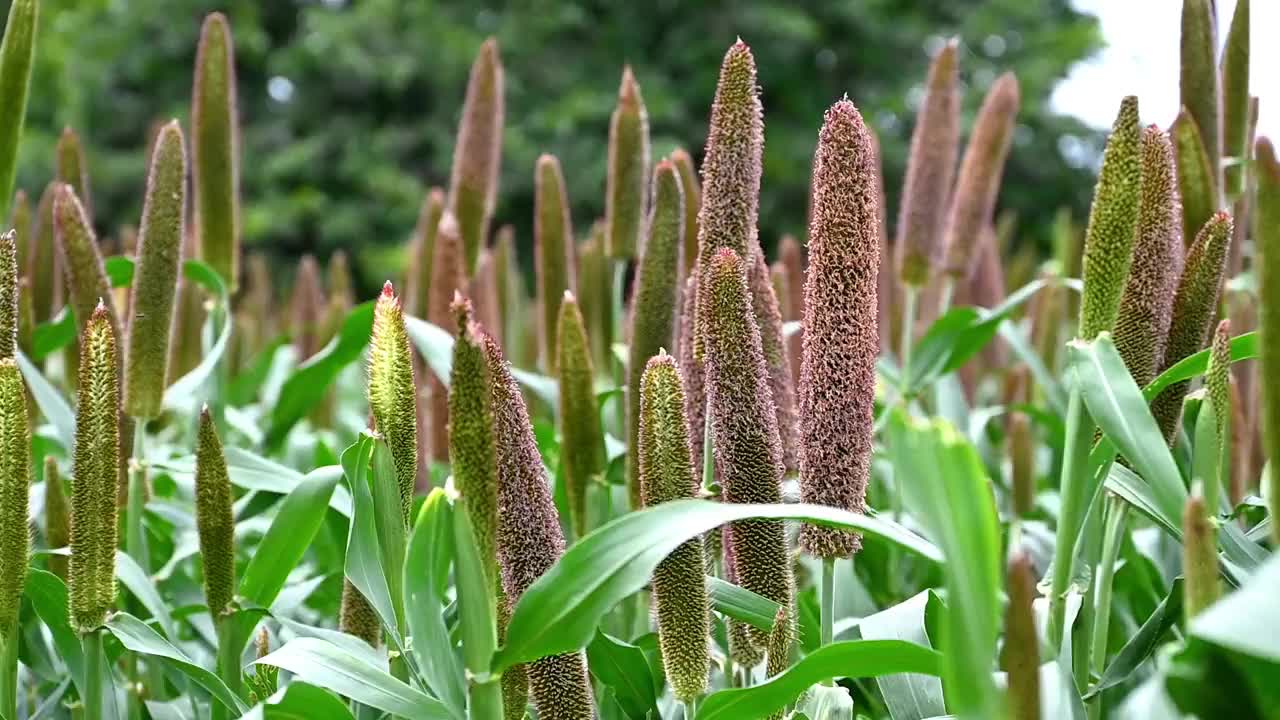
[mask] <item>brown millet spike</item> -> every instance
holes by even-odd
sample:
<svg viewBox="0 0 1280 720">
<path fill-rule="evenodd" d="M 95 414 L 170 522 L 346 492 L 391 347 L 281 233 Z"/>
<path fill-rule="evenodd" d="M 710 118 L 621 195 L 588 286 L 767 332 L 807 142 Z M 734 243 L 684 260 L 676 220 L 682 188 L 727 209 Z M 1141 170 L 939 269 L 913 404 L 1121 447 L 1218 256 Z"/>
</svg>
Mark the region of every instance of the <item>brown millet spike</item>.
<svg viewBox="0 0 1280 720">
<path fill-rule="evenodd" d="M 804 292 L 805 272 L 803 251 L 799 242 L 794 236 L 787 234 L 780 239 L 778 251 L 779 255 L 778 262 L 786 271 L 788 299 L 785 304 L 786 310 L 784 321 L 799 321 L 803 319 L 804 311 Z M 803 327 L 787 338 L 787 342 L 793 382 L 798 386 L 800 376 L 803 336 Z"/>
<path fill-rule="evenodd" d="M 757 246 L 752 252 L 748 274 L 748 281 L 752 297 L 753 310 L 760 333 L 766 366 L 768 370 L 771 393 L 774 402 L 781 446 L 783 464 L 787 471 L 798 471 L 798 438 L 799 434 L 795 387 L 792 380 L 790 361 L 784 336 L 782 317 L 770 278 L 769 270 L 761 250 Z"/>
<path fill-rule="evenodd" d="M 428 322 L 445 329 L 453 327 L 450 308 L 456 291 L 466 291 L 466 275 L 463 239 L 457 220 L 451 212 L 445 210 L 437 227 L 427 317 Z M 427 409 L 426 408 L 427 426 L 418 430 L 426 435 L 430 458 L 440 462 L 448 462 L 448 391 L 442 381 L 428 370 L 426 379 Z"/>
<path fill-rule="evenodd" d="M 690 429 L 690 451 L 696 475 L 701 478 L 703 473 L 706 407 L 705 380 L 705 370 L 702 362 L 698 361 L 695 356 L 694 328 L 698 282 L 698 270 L 696 266 L 691 269 L 683 291 L 679 329 L 679 364 L 682 370 L 685 399 L 685 410 Z"/>
</svg>

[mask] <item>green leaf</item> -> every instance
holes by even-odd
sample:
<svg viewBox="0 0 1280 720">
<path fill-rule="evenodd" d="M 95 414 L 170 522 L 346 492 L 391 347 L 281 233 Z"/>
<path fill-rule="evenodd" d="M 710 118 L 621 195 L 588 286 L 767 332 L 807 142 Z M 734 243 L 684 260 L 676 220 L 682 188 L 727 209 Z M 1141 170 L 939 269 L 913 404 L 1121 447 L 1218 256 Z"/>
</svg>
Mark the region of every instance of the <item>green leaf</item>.
<svg viewBox="0 0 1280 720">
<path fill-rule="evenodd" d="M 133 258 L 126 256 L 111 256 L 104 258 L 103 262 L 105 271 L 112 288 L 127 288 L 131 287 L 135 269 L 135 262 Z"/>
<path fill-rule="evenodd" d="M 707 697 L 698 708 L 696 720 L 750 720 L 767 717 L 794 701 L 806 688 L 832 678 L 845 677 L 853 678 L 876 677 L 898 673 L 917 673 L 935 676 L 940 674 L 943 656 L 934 650 L 898 640 L 858 640 L 830 644 L 809 655 L 786 671 L 761 684 L 748 688 L 722 690 Z"/>
<path fill-rule="evenodd" d="M 1205 349 L 1183 359 L 1165 370 L 1143 389 L 1143 395 L 1149 402 L 1170 385 L 1202 375 L 1207 371 L 1210 349 Z M 1259 339 L 1257 330 L 1233 337 L 1230 346 L 1232 363 L 1259 357 Z"/>
<path fill-rule="evenodd" d="M 325 690 L 302 682 L 292 682 L 261 703 L 255 706 L 242 716 L 242 720 L 352 720 L 353 716 L 344 703 Z"/>
<path fill-rule="evenodd" d="M 1095 685 L 1082 698 L 1087 701 L 1103 691 L 1127 681 L 1155 651 L 1161 638 L 1173 627 L 1182 616 L 1183 588 L 1184 579 L 1180 576 L 1173 581 L 1169 592 L 1138 630 L 1129 639 L 1117 654 Z"/>
<path fill-rule="evenodd" d="M 168 606 L 146 572 L 137 563 L 133 557 L 122 551 L 116 551 L 116 576 L 125 587 L 134 595 L 159 623 L 168 637 L 177 638 L 176 629 Z"/>
<path fill-rule="evenodd" d="M 307 477 L 318 476 L 341 478 L 343 469 L 336 465 L 328 465 L 317 468 L 307 475 L 238 447 L 229 445 L 224 448 L 230 479 L 233 484 L 246 490 L 286 495 L 292 493 Z M 193 481 L 195 469 L 194 456 L 168 461 L 152 461 L 152 467 Z M 352 512 L 351 494 L 345 486 L 339 485 L 334 490 L 329 500 L 329 506 L 349 519 Z"/>
<path fill-rule="evenodd" d="M 453 720 L 445 705 L 395 678 L 387 672 L 362 662 L 333 644 L 317 638 L 304 637 L 291 640 L 279 649 L 258 660 L 255 664 L 271 665 L 293 673 L 300 680 L 332 691 L 359 703 L 402 717 L 426 720 Z"/>
<path fill-rule="evenodd" d="M 82 694 L 85 690 L 85 662 L 79 637 L 69 624 L 68 591 L 64 582 L 55 574 L 35 568 L 29 568 L 26 582 L 23 591 L 42 622 L 49 630 L 58 655 L 66 665 L 77 690 Z"/>
<path fill-rule="evenodd" d="M 945 566 L 948 608 L 944 614 L 942 646 L 946 647 L 944 685 L 948 707 L 959 714 L 994 718 L 1000 711 L 1001 700 L 989 673 L 1000 627 L 1001 547 L 995 505 L 990 483 L 975 449 L 946 421 L 907 418 L 900 409 L 895 409 L 889 423 L 890 448 L 895 459 L 895 476 L 901 484 L 906 505 L 940 543 L 946 556 Z"/>
<path fill-rule="evenodd" d="M 32 333 L 32 355 L 35 360 L 42 361 L 53 353 L 75 342 L 77 337 L 77 327 L 74 312 L 71 306 L 67 305 L 60 310 L 55 317 L 47 322 L 39 324 Z"/>
<path fill-rule="evenodd" d="M 248 707 L 213 673 L 196 664 L 188 657 L 140 620 L 127 613 L 119 612 L 111 616 L 105 626 L 129 651 L 155 657 L 180 672 L 205 689 L 235 715 L 243 714 Z"/>
<path fill-rule="evenodd" d="M 644 720 L 651 715 L 658 718 L 657 701 L 654 679 L 643 651 L 638 647 L 598 631 L 586 650 L 590 673 L 601 683 L 612 690 L 616 700 L 628 717 L 637 720 Z"/>
<path fill-rule="evenodd" d="M 399 628 L 389 585 L 385 574 L 376 518 L 376 510 L 369 483 L 370 465 L 376 440 L 364 431 L 358 440 L 343 452 L 341 461 L 350 490 L 354 498 L 354 509 L 347 542 L 345 574 L 369 602 L 397 645 L 401 645 Z"/>
<path fill-rule="evenodd" d="M 15 359 L 22 373 L 25 383 L 42 415 L 52 424 L 59 442 L 69 451 L 74 448 L 75 424 L 75 416 L 69 404 L 61 394 L 43 375 L 40 369 L 19 349 L 15 349 Z"/>
<path fill-rule="evenodd" d="M 272 408 L 265 446 L 274 449 L 280 447 L 291 428 L 323 399 L 334 379 L 342 369 L 359 359 L 369 340 L 372 329 L 374 302 L 367 302 L 353 308 L 347 315 L 339 332 L 327 345 L 297 368 L 281 388 L 276 405 Z"/>
<path fill-rule="evenodd" d="M 1083 398 L 1094 420 L 1119 451 L 1151 486 L 1162 513 L 1169 517 L 1181 517 L 1187 494 L 1176 464 L 1160 430 L 1150 412 L 1148 403 L 1134 382 L 1108 333 L 1102 333 L 1093 342 L 1073 341 L 1068 345 L 1071 362 L 1076 371 Z"/>
<path fill-rule="evenodd" d="M 426 686 L 459 718 L 466 718 L 466 699 L 461 666 L 456 655 L 443 614 L 444 604 L 440 588 L 448 580 L 449 562 L 453 552 L 453 521 L 451 509 L 444 491 L 437 487 L 427 497 L 419 513 L 409 544 L 402 570 L 407 628 L 412 639 L 411 648 Z"/>
<path fill-rule="evenodd" d="M 755 505 L 719 503 L 702 500 L 680 500 L 624 515 L 580 539 L 522 595 L 513 612 L 504 646 L 495 658 L 495 671 L 541 657 L 570 652 L 588 645 L 601 618 L 622 599 L 644 588 L 657 565 L 682 543 L 728 522 L 751 518 L 792 519 L 859 531 L 894 543 L 925 558 L 941 563 L 942 554 L 936 547 L 902 527 L 887 520 L 816 505 Z"/>
<path fill-rule="evenodd" d="M 1116 494 L 1144 515 L 1155 522 L 1180 543 L 1182 536 L 1181 519 L 1167 514 L 1160 506 L 1151 487 L 1130 469 L 1117 462 L 1110 467 L 1105 483 L 1106 490 Z"/>
<path fill-rule="evenodd" d="M 779 605 L 771 600 L 746 589 L 713 576 L 708 575 L 705 579 L 708 592 L 713 609 L 727 616 L 750 624 L 765 631 L 772 631 Z"/>
<path fill-rule="evenodd" d="M 926 590 L 900 603 L 861 620 L 856 630 L 863 640 L 899 640 L 930 648 L 926 616 L 931 609 L 936 614 L 944 609 L 934 590 Z M 880 676 L 876 680 L 893 720 L 919 720 L 946 713 L 942 683 L 938 678 L 930 675 L 912 673 Z"/>
<path fill-rule="evenodd" d="M 270 551 L 254 553 L 244 571 L 238 593 L 249 601 L 263 607 L 269 607 L 283 587 L 289 574 L 298 564 L 313 541 L 323 521 L 329 501 L 341 475 L 326 468 L 305 475 L 281 503 L 274 519 L 259 543 L 259 548 Z"/>
<path fill-rule="evenodd" d="M 189 411 L 226 351 L 234 324 L 229 319 L 230 300 L 224 282 L 209 266 L 198 260 L 186 260 L 183 266 L 184 278 L 199 283 L 212 291 L 219 309 L 214 315 L 223 317 L 222 326 L 213 345 L 195 367 L 177 379 L 165 391 L 162 405 L 166 408 Z"/>
<path fill-rule="evenodd" d="M 250 364 L 231 380 L 226 391 L 229 404 L 238 406 L 252 403 L 257 399 L 263 385 L 266 381 L 276 360 L 276 354 L 287 345 L 284 337 L 277 337 L 258 353 Z"/>
<path fill-rule="evenodd" d="M 1191 636 L 1248 657 L 1280 665 L 1280 603 L 1276 602 L 1276 588 L 1280 586 L 1280 554 L 1273 554 L 1270 559 L 1239 589 L 1208 608 L 1190 622 L 1189 631 Z"/>
</svg>

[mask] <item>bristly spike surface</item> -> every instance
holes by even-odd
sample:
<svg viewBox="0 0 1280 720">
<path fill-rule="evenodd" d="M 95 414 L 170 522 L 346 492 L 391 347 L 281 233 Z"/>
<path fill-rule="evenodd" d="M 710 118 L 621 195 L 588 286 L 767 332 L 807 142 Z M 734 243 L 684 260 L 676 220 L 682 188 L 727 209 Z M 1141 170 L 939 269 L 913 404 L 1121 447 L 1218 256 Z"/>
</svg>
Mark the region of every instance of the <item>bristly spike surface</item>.
<svg viewBox="0 0 1280 720">
<path fill-rule="evenodd" d="M 0 360 L 13 359 L 17 347 L 19 318 L 19 280 L 17 234 L 13 229 L 0 235 Z"/>
<path fill-rule="evenodd" d="M 83 145 L 78 134 L 71 127 L 64 127 L 55 149 L 55 174 L 57 181 L 70 185 L 81 202 L 87 215 L 92 218 L 92 208 L 87 161 Z"/>
<path fill-rule="evenodd" d="M 875 387 L 875 364 L 879 346 L 877 297 L 879 264 L 878 199 L 869 133 L 855 105 L 844 99 L 828 109 L 820 135 L 814 179 L 814 210 L 811 222 L 805 304 L 805 335 L 800 391 L 800 479 L 802 500 L 865 513 L 872 447 L 872 409 Z M 800 543 L 807 552 L 824 558 L 849 556 L 861 548 L 861 537 L 855 533 L 808 525 L 802 527 Z"/>
<path fill-rule="evenodd" d="M 675 165 L 679 174 L 684 202 L 684 218 L 682 272 L 682 277 L 688 276 L 698 261 L 698 218 L 701 202 L 701 189 L 693 159 L 684 148 L 678 148 L 672 152 L 670 159 Z"/>
<path fill-rule="evenodd" d="M 611 117 L 609 136 L 606 211 L 608 255 L 613 258 L 630 259 L 639 256 L 643 243 L 643 232 L 647 203 L 650 155 L 648 117 L 639 86 L 629 66 L 624 68 L 618 96 L 618 104 Z"/>
<path fill-rule="evenodd" d="M 238 288 L 240 253 L 239 178 L 239 131 L 234 46 L 229 22 L 223 14 L 215 12 L 205 16 L 197 52 L 192 102 L 192 149 L 194 216 L 202 256 L 225 280 L 233 295 Z"/>
<path fill-rule="evenodd" d="M 400 303 L 389 281 L 376 302 L 369 354 L 368 400 L 377 430 L 386 440 L 394 462 L 406 528 L 411 524 L 411 512 L 417 472 L 417 407 L 412 358 Z"/>
<path fill-rule="evenodd" d="M 697 472 L 701 473 L 704 462 L 705 425 L 706 411 L 705 370 L 703 363 L 695 357 L 695 318 L 698 283 L 698 270 L 695 266 L 685 281 L 682 296 L 679 330 L 679 363 L 682 370 L 684 395 L 686 399 L 685 410 L 691 430 L 690 447 L 693 464 Z"/>
<path fill-rule="evenodd" d="M 116 335 L 120 335 L 120 323 L 114 306 L 112 289 L 106 273 L 98 243 L 83 207 L 70 186 L 63 184 L 58 186 L 53 204 L 53 218 L 54 232 L 66 277 L 70 303 L 76 315 L 78 325 L 82 331 L 98 306 L 102 305 Z"/>
<path fill-rule="evenodd" d="M 1177 174 L 1182 213 L 1182 224 L 1185 243 L 1189 247 L 1197 234 L 1218 208 L 1217 192 L 1214 183 L 1214 175 L 1202 136 L 1196 122 L 1187 109 L 1183 108 L 1169 132 L 1174 142 Z"/>
<path fill-rule="evenodd" d="M 160 413 L 164 384 L 157 379 L 166 377 L 169 351 L 168 347 L 185 229 L 185 204 L 186 160 L 183 136 L 177 121 L 166 124 L 155 142 L 139 234 L 136 275 L 128 310 L 131 316 L 128 332 L 124 402 L 126 413 L 135 418 L 152 418 Z"/>
<path fill-rule="evenodd" d="M 1141 138 L 1138 116 L 1138 102 L 1135 96 L 1127 96 L 1122 102 L 1104 151 L 1102 165 L 1094 192 L 1086 233 L 1083 258 L 1083 289 L 1078 337 L 1091 341 L 1099 332 L 1112 329 L 1129 272 L 1137 220 L 1142 177 L 1140 156 Z"/>
<path fill-rule="evenodd" d="M 748 261 L 748 283 L 752 298 L 753 311 L 761 336 L 762 347 L 774 403 L 784 466 L 787 471 L 798 470 L 798 447 L 799 425 L 796 403 L 796 391 L 791 372 L 791 367 L 779 303 L 762 250 L 757 245 Z"/>
<path fill-rule="evenodd" d="M 480 251 L 487 241 L 488 227 L 493 211 L 497 192 L 504 120 L 504 73 L 496 38 L 490 37 L 482 45 L 471 69 L 454 153 L 448 201 L 448 207 L 457 218 L 464 249 L 465 267 L 468 275 L 474 272 Z"/>
<path fill-rule="evenodd" d="M 555 372 L 555 351 L 560 303 L 565 291 L 576 290 L 572 260 L 573 240 L 567 192 L 559 161 L 554 156 L 545 154 L 538 158 L 535 174 L 535 210 L 534 243 L 539 299 L 542 309 L 543 365 L 548 372 Z"/>
<path fill-rule="evenodd" d="M 204 576 L 204 586 L 208 608 L 216 620 L 229 612 L 235 589 L 235 559 L 233 497 L 225 456 L 211 413 L 206 406 L 200 415 L 196 456 L 195 491 L 196 517 Z"/>
<path fill-rule="evenodd" d="M 1215 198 L 1221 185 L 1220 161 L 1222 156 L 1221 105 L 1218 68 L 1215 59 L 1218 48 L 1215 11 L 1217 0 L 1182 0 L 1181 20 L 1180 104 L 1188 109 L 1200 130 L 1213 174 L 1213 185 Z"/>
<path fill-rule="evenodd" d="M 0 637 L 13 642 L 13 633 L 18 631 L 18 617 L 30 553 L 30 536 L 28 524 L 28 509 L 31 439 L 26 401 L 26 391 L 21 374 L 13 357 L 0 358 Z"/>
<path fill-rule="evenodd" d="M 572 293 L 566 290 L 562 301 L 558 323 L 557 365 L 560 393 L 561 460 L 572 525 L 578 538 L 587 534 L 587 488 L 593 477 L 604 471 L 606 464 L 605 449 L 598 404 L 593 386 L 594 376 L 589 344 L 582 314 Z"/>
</svg>

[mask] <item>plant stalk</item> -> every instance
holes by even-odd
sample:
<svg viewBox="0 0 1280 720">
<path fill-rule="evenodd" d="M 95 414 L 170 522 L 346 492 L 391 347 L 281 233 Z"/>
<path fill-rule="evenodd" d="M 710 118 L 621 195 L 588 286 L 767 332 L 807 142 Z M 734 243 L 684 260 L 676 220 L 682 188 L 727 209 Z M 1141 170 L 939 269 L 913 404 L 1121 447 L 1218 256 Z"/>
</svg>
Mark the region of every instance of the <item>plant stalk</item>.
<svg viewBox="0 0 1280 720">
<path fill-rule="evenodd" d="M 20 637 L 18 625 L 15 623 L 13 627 L 5 628 L 0 642 L 2 646 L 0 658 L 0 713 L 6 717 L 17 718 L 18 667 L 19 663 L 18 653 Z"/>
<path fill-rule="evenodd" d="M 904 404 L 909 403 L 910 379 L 911 351 L 914 338 L 914 326 L 916 318 L 916 307 L 919 289 L 911 285 L 907 285 L 904 294 L 904 306 L 901 321 L 902 328 L 900 350 L 899 354 L 901 362 L 900 373 L 900 390 L 902 394 Z"/>
<path fill-rule="evenodd" d="M 469 684 L 469 702 L 467 717 L 473 720 L 501 720 L 504 715 L 500 675 L 485 682 L 476 682 L 473 678 Z"/>
<path fill-rule="evenodd" d="M 823 557 L 822 564 L 820 646 L 829 645 L 833 639 L 834 613 L 834 579 L 835 559 L 831 557 Z M 834 685 L 834 680 L 829 678 L 823 682 L 829 686 Z"/>
<path fill-rule="evenodd" d="M 114 708 L 114 701 L 110 670 L 105 657 L 101 630 L 95 630 L 81 635 L 85 666 L 85 696 L 82 700 L 84 711 L 84 720 L 114 720 L 114 713 L 107 708 Z"/>
<path fill-rule="evenodd" d="M 1068 403 L 1064 454 L 1060 487 L 1061 504 L 1055 548 L 1055 557 L 1049 598 L 1048 641 L 1055 655 L 1063 643 L 1067 591 L 1071 582 L 1077 540 L 1084 514 L 1091 499 L 1089 489 L 1089 457 L 1093 435 L 1093 428 L 1078 384 L 1073 384 Z"/>
<path fill-rule="evenodd" d="M 1095 610 L 1092 641 L 1091 674 L 1100 676 L 1105 667 L 1115 566 L 1127 524 L 1128 504 L 1117 496 L 1108 496 L 1106 521 L 1101 558 L 1097 571 L 1094 602 Z M 1090 700 L 1087 710 L 1091 719 L 1101 718 L 1101 693 Z"/>
<path fill-rule="evenodd" d="M 235 647 L 235 624 L 231 615 L 225 615 L 216 619 L 218 640 L 217 657 L 218 676 L 237 697 L 242 694 L 241 648 Z M 211 715 L 214 720 L 225 720 L 231 717 L 229 710 L 215 700 L 211 705 Z"/>
</svg>

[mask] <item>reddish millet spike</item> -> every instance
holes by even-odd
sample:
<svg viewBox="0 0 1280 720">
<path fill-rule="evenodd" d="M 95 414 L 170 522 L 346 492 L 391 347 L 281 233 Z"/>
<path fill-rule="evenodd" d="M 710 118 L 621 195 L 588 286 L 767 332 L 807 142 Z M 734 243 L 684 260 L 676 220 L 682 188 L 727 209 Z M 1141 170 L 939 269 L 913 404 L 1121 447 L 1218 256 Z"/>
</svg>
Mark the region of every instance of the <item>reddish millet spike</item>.
<svg viewBox="0 0 1280 720">
<path fill-rule="evenodd" d="M 496 315 L 500 327 L 499 338 L 504 347 L 509 347 L 517 342 L 517 333 L 511 331 L 517 311 L 516 305 L 523 297 L 523 287 L 516 253 L 514 231 L 510 225 L 504 225 L 497 230 L 492 254 L 493 260 L 493 282 L 496 299 Z"/>
<path fill-rule="evenodd" d="M 202 356 L 202 330 L 206 314 L 204 306 L 204 292 L 198 284 L 180 276 L 178 286 L 172 333 L 174 338 L 169 347 L 170 354 L 166 381 L 168 385 L 197 366 Z M 265 305 L 263 314 L 258 318 L 265 326 L 262 331 L 264 335 L 278 324 L 274 319 L 274 299 L 264 282 Z M 188 257 L 200 257 L 198 239 L 193 229 L 189 228 L 184 239 L 183 256 Z"/>
<path fill-rule="evenodd" d="M 1215 602 L 1221 594 L 1221 586 L 1216 538 L 1216 528 L 1210 516 L 1217 514 L 1210 511 L 1197 487 L 1185 503 L 1183 518 L 1183 537 L 1184 615 L 1188 622 Z"/>
<path fill-rule="evenodd" d="M 702 199 L 698 219 L 699 276 L 703 285 L 699 290 L 700 297 L 707 295 L 705 284 L 709 281 L 708 267 L 718 248 L 730 248 L 742 259 L 757 245 L 757 224 L 763 145 L 762 107 L 758 95 L 755 61 L 748 46 L 739 39 L 724 56 L 712 109 L 703 165 Z M 696 356 L 701 360 L 706 313 L 700 308 L 696 310 L 694 339 Z"/>
<path fill-rule="evenodd" d="M 400 303 L 388 280 L 375 306 L 369 353 L 368 374 L 368 400 L 377 431 L 385 438 L 393 458 L 405 525 L 410 527 L 413 499 L 418 472 L 417 443 L 418 436 L 416 395 L 411 352 Z"/>
<path fill-rule="evenodd" d="M 705 424 L 706 420 L 705 370 L 702 362 L 695 358 L 694 321 L 698 283 L 698 268 L 694 267 L 685 282 L 682 298 L 679 331 L 679 363 L 682 370 L 685 401 L 685 411 L 690 427 L 690 451 L 695 471 L 701 476 L 704 464 Z"/>
<path fill-rule="evenodd" d="M 745 263 L 732 248 L 720 248 L 712 258 L 699 295 L 706 321 L 706 386 L 713 435 L 716 466 L 727 503 L 776 503 L 781 501 L 782 453 L 759 331 L 752 310 Z M 793 580 L 783 523 L 773 520 L 746 520 L 732 524 L 729 537 L 741 586 L 787 607 L 792 600 Z M 766 632 L 752 629 L 758 645 L 768 641 Z"/>
<path fill-rule="evenodd" d="M 931 63 L 924 97 L 917 114 L 917 122 L 913 131 L 903 188 L 895 245 L 899 254 L 899 276 L 906 285 L 919 288 L 927 282 L 931 269 L 940 259 L 946 209 L 958 157 L 960 97 L 957 88 L 957 42 L 953 37 L 940 51 Z"/>
<path fill-rule="evenodd" d="M 753 668 L 765 658 L 764 644 L 758 646 L 749 623 L 727 617 L 728 653 L 732 660 L 745 668 Z M 726 525 L 707 534 L 706 542 L 709 547 L 717 543 L 721 546 L 725 581 L 736 585 L 740 584 L 730 531 L 730 526 Z"/>
<path fill-rule="evenodd" d="M 1005 665 L 1008 672 L 1010 716 L 1013 720 L 1040 720 L 1039 647 L 1033 611 L 1033 602 L 1036 596 L 1034 571 L 1029 556 L 1019 548 L 1009 560 L 1007 577 L 1009 602 L 1005 613 Z"/>
<path fill-rule="evenodd" d="M 555 349 L 560 300 L 566 290 L 575 290 L 572 256 L 573 240 L 567 191 L 558 159 L 551 155 L 545 154 L 538 158 L 535 174 L 535 212 L 534 241 L 539 300 L 542 307 L 543 365 L 550 373 L 555 371 Z"/>
<path fill-rule="evenodd" d="M 457 219 L 465 255 L 465 271 L 468 276 L 474 271 L 480 252 L 486 241 L 489 221 L 493 213 L 498 184 L 504 117 L 504 74 L 496 39 L 490 36 L 482 45 L 470 73 L 452 165 L 448 207 Z"/>
<path fill-rule="evenodd" d="M 1185 269 L 1177 285 L 1164 355 L 1158 370 L 1164 370 L 1205 347 L 1218 306 L 1218 301 L 1226 267 L 1227 254 L 1233 232 L 1232 219 L 1227 213 L 1218 212 L 1199 231 L 1187 257 Z M 1190 382 L 1181 382 L 1166 388 L 1152 403 L 1152 411 L 1169 445 L 1174 441 L 1184 398 Z"/>
<path fill-rule="evenodd" d="M 788 295 L 784 320 L 791 321 L 801 321 L 804 316 L 805 261 L 800 242 L 793 235 L 787 234 L 781 238 L 778 249 L 779 257 L 778 261 L 784 269 L 787 279 L 786 287 Z M 793 382 L 797 387 L 799 383 L 803 343 L 803 326 L 787 338 L 787 342 Z"/>
<path fill-rule="evenodd" d="M 946 271 L 956 278 L 968 278 L 973 272 L 978 256 L 975 248 L 993 215 L 1007 156 L 1012 142 L 1020 101 L 1018 80 L 1010 71 L 999 77 L 992 86 L 980 109 L 960 168 L 946 229 Z"/>
<path fill-rule="evenodd" d="M 489 334 L 502 346 L 504 337 L 495 277 L 495 255 L 486 247 L 481 253 L 475 272 L 468 283 L 467 294 L 474 299 L 474 311 L 480 324 L 487 329 L 492 328 Z"/>
<path fill-rule="evenodd" d="M 561 460 L 572 525 L 578 538 L 584 536 L 588 531 L 586 512 L 587 489 L 592 478 L 604 470 L 606 465 L 605 449 L 598 404 L 593 386 L 595 373 L 591 362 L 589 345 L 583 319 L 576 300 L 570 291 L 565 291 L 558 323 L 557 362 L 560 396 Z"/>
<path fill-rule="evenodd" d="M 366 599 L 349 579 L 344 579 L 340 608 L 339 631 L 363 640 L 371 646 L 376 648 L 380 645 L 382 632 L 381 622 L 376 612 Z"/>
<path fill-rule="evenodd" d="M 791 368 L 782 326 L 782 317 L 769 275 L 762 251 L 757 246 L 752 253 L 748 270 L 748 282 L 752 296 L 753 311 L 761 336 L 762 347 L 775 409 L 784 467 L 789 471 L 798 471 L 798 437 L 799 433 L 795 389 L 792 379 Z"/>
<path fill-rule="evenodd" d="M 586 320 L 589 337 L 592 343 L 593 362 L 600 368 L 611 367 L 613 362 L 612 338 L 614 330 L 612 287 L 613 264 L 605 257 L 604 246 L 606 228 L 602 220 L 594 224 L 588 238 L 577 246 L 576 286 Z"/>
<path fill-rule="evenodd" d="M 1180 270 L 1182 241 L 1171 144 L 1168 135 L 1154 125 L 1144 131 L 1142 141 L 1142 183 L 1137 230 L 1129 276 L 1120 303 L 1113 331 L 1116 348 L 1139 387 L 1144 386 L 1153 379 L 1163 356 L 1171 317 L 1173 296 Z"/>
<path fill-rule="evenodd" d="M 648 191 L 650 154 L 647 112 L 639 88 L 630 67 L 626 66 L 623 71 L 616 108 L 611 117 L 608 148 L 608 166 L 606 196 L 606 211 L 608 255 L 613 258 L 630 259 L 638 256 L 643 246 L 643 237 Z"/>
<path fill-rule="evenodd" d="M 800 390 L 801 444 L 801 495 L 804 502 L 822 504 L 856 512 L 865 512 L 872 446 L 872 410 L 879 337 L 877 326 L 879 250 L 877 195 L 869 134 L 858 110 L 846 98 L 828 109 L 820 135 L 814 186 L 814 211 L 809 233 L 810 256 L 806 288 L 805 338 Z M 849 556 L 862 547 L 859 534 L 805 524 L 799 542 L 807 552 L 825 558 Z"/>
<path fill-rule="evenodd" d="M 492 405 L 498 473 L 498 509 L 497 548 L 503 591 L 513 603 L 560 558 L 564 551 L 565 541 L 543 463 L 535 442 L 532 427 L 523 397 L 500 349 L 490 337 L 484 343 L 492 386 Z M 590 684 L 583 654 L 579 652 L 542 658 L 526 666 L 531 694 L 540 716 L 550 718 L 589 718 L 593 716 Z"/>
<path fill-rule="evenodd" d="M 701 202 L 701 189 L 693 159 L 685 149 L 678 148 L 672 152 L 670 159 L 675 165 L 679 174 L 684 197 L 684 221 L 682 270 L 683 276 L 688 276 L 698 261 L 698 218 Z"/>
<path fill-rule="evenodd" d="M 315 257 L 308 253 L 301 257 L 295 275 L 290 304 L 293 343 L 300 362 L 307 360 L 318 352 L 322 347 L 320 339 L 323 308 L 325 304 L 325 298 L 321 286 L 319 265 Z"/>
<path fill-rule="evenodd" d="M 19 300 L 18 253 L 16 231 L 10 230 L 0 235 L 0 360 L 13 358 L 17 349 L 19 318 Z"/>
<path fill-rule="evenodd" d="M 450 308 L 456 291 L 465 291 L 467 282 L 464 247 L 459 225 L 452 212 L 446 210 L 441 217 L 436 234 L 430 296 L 426 320 L 439 327 L 448 328 L 452 326 Z M 429 450 L 431 459 L 446 463 L 448 456 L 448 391 L 444 383 L 431 372 L 426 372 L 425 382 L 428 405 L 425 411 L 428 426 L 419 430 L 426 434 L 427 441 L 425 452 Z"/>
<path fill-rule="evenodd" d="M 31 280 L 33 312 L 37 323 L 50 320 L 61 301 L 60 260 L 54 233 L 53 207 L 58 185 L 56 181 L 46 186 L 37 204 L 33 227 L 30 252 L 26 256 L 23 272 Z"/>
<path fill-rule="evenodd" d="M 234 44 L 229 23 L 223 14 L 215 12 L 206 16 L 202 26 L 195 65 L 192 100 L 192 160 L 193 212 L 201 255 L 224 279 L 233 296 L 239 286 L 240 240 L 239 191 L 239 130 L 235 68 Z"/>
<path fill-rule="evenodd" d="M 430 291 L 433 269 L 437 231 L 441 218 L 445 210 L 445 195 L 443 190 L 437 187 L 432 187 L 424 198 L 415 227 L 409 243 L 409 272 L 406 296 L 406 310 L 413 316 L 425 319 L 428 315 L 430 304 Z"/>
<path fill-rule="evenodd" d="M 1031 513 L 1035 504 L 1035 452 L 1036 448 L 1034 431 L 1027 413 L 1015 411 L 1009 417 L 1006 439 L 1008 456 L 1010 461 L 1010 482 L 1012 493 L 1014 514 L 1024 517 Z"/>
</svg>

